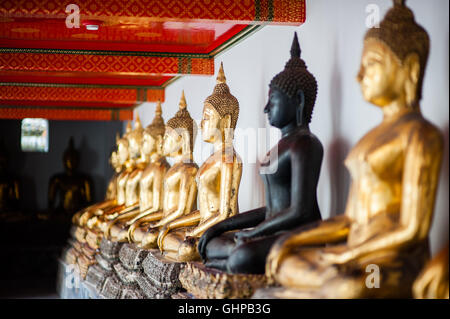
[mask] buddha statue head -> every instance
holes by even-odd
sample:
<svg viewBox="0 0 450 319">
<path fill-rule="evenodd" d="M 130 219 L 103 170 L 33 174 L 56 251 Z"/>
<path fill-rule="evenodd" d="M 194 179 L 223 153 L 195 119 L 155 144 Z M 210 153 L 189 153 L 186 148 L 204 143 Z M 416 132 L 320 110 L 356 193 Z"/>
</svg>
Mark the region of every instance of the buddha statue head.
<svg viewBox="0 0 450 319">
<path fill-rule="evenodd" d="M 133 160 L 138 158 L 141 154 L 141 147 L 143 138 L 143 134 L 144 130 L 141 123 L 139 116 L 138 114 L 134 125 L 134 129 L 130 132 L 126 133 L 128 141 L 129 141 L 129 158 Z"/>
<path fill-rule="evenodd" d="M 129 158 L 129 142 L 125 135 L 121 138 L 119 138 L 116 142 L 117 146 L 116 155 L 117 161 L 117 165 L 121 166 L 125 165 Z"/>
<path fill-rule="evenodd" d="M 226 82 L 226 79 L 223 68 L 223 63 L 221 63 L 216 82 L 212 95 L 208 96 L 204 102 L 203 116 L 201 121 L 202 137 L 205 142 L 214 143 L 223 142 L 228 143 L 232 141 L 235 128 L 239 113 L 239 102 L 230 92 L 230 90 Z"/>
<path fill-rule="evenodd" d="M 165 131 L 163 150 L 164 155 L 173 157 L 181 155 L 185 155 L 191 158 L 196 134 L 196 123 L 191 117 L 188 111 L 184 91 L 183 89 L 179 104 L 179 109 L 175 115 L 167 123 Z"/>
<path fill-rule="evenodd" d="M 297 36 L 295 32 L 290 52 L 291 57 L 286 64 L 284 70 L 275 76 L 271 81 L 269 85 L 269 95 L 268 102 L 263 111 L 268 114 L 268 120 L 271 125 L 281 129 L 293 125 L 297 126 L 307 124 L 310 122 L 317 93 L 317 83 L 314 76 L 308 71 L 305 62 L 300 58 L 301 52 Z"/>
<path fill-rule="evenodd" d="M 394 0 L 394 4 L 380 23 L 379 27 L 369 29 L 365 36 L 360 69 L 357 76 L 364 98 L 372 104 L 383 107 L 397 100 L 401 104 L 413 109 L 418 109 L 418 104 L 422 95 L 422 84 L 429 51 L 429 38 L 426 31 L 416 23 L 413 13 L 405 4 L 405 0 Z"/>
<path fill-rule="evenodd" d="M 162 155 L 162 144 L 165 128 L 164 120 L 162 116 L 162 110 L 160 101 L 158 101 L 156 107 L 155 112 L 155 116 L 153 120 L 144 130 L 143 134 L 142 149 L 142 153 L 145 155 L 150 155 L 156 153 Z"/>
<path fill-rule="evenodd" d="M 121 166 L 118 158 L 117 151 L 112 151 L 110 157 L 109 162 L 111 166 L 114 170 L 117 173 L 121 171 Z"/>
<path fill-rule="evenodd" d="M 73 137 L 70 137 L 68 146 L 64 152 L 63 155 L 63 162 L 65 169 L 66 172 L 69 173 L 75 172 L 77 170 L 79 163 L 79 152 L 74 148 L 74 144 Z"/>
</svg>

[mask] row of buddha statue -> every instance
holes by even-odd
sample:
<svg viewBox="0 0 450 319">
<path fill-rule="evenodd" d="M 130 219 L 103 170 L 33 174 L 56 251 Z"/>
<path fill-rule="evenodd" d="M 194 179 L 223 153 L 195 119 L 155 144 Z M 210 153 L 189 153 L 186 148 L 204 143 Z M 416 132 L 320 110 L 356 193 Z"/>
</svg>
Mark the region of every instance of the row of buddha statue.
<svg viewBox="0 0 450 319">
<path fill-rule="evenodd" d="M 138 119 L 133 130 L 129 124 L 123 138 L 117 138 L 117 149 L 111 156 L 111 163 L 116 172 L 109 185 L 106 200 L 79 211 L 73 218 L 74 223 L 110 240 L 122 242 L 132 242 L 143 248 L 160 248 L 168 258 L 178 261 L 196 260 L 200 257 L 197 250 L 197 241 L 206 229 L 218 222 L 237 214 L 237 198 L 242 170 L 242 162 L 233 148 L 232 133 L 236 125 L 239 109 L 238 101 L 230 92 L 221 66 L 213 94 L 206 99 L 202 124 L 202 134 L 204 141 L 214 144 L 214 152 L 200 168 L 193 161 L 193 149 L 196 132 L 196 124 L 188 112 L 184 92 L 181 97 L 178 112 L 165 125 L 162 117 L 161 104 L 157 105 L 155 119 L 145 130 Z M 171 157 L 174 162 L 171 168 L 164 157 Z M 200 202 L 197 210 L 197 196 Z"/>
<path fill-rule="evenodd" d="M 416 23 L 412 11 L 400 0 L 396 0 L 378 27 L 370 29 L 365 36 L 360 68 L 357 77 L 364 99 L 382 110 L 383 121 L 366 134 L 351 150 L 345 161 L 352 179 L 345 212 L 322 221 L 316 194 L 324 151 L 321 142 L 309 129 L 317 93 L 317 82 L 304 63 L 296 33 L 290 51 L 291 56 L 283 70 L 271 80 L 267 105 L 263 107 L 270 124 L 281 130 L 281 138 L 260 166 L 278 165 L 274 172 L 260 171 L 265 189 L 265 206 L 245 212 L 238 212 L 238 195 L 243 163 L 233 147 L 233 132 L 238 119 L 239 103 L 230 92 L 221 64 L 213 94 L 205 99 L 201 126 L 202 140 L 214 144 L 214 152 L 199 168 L 193 161 L 192 153 L 197 127 L 188 113 L 183 92 L 176 115 L 164 125 L 159 102 L 153 123 L 144 129 L 137 118 L 133 131 L 129 125 L 123 137 L 117 139 L 117 150 L 111 155 L 111 163 L 116 171 L 109 188 L 107 199 L 82 210 L 74 216 L 73 222 L 111 240 L 134 243 L 144 249 L 158 248 L 167 258 L 176 262 L 202 261 L 206 268 L 228 274 L 260 274 L 277 287 L 259 290 L 255 295 L 288 298 L 338 298 L 405 297 L 412 296 L 412 286 L 429 258 L 428 236 L 431 225 L 442 156 L 443 138 L 439 130 L 422 116 L 419 105 L 422 95 L 422 85 L 429 49 L 429 39 L 425 30 Z M 372 290 L 366 283 L 368 265 L 376 265 L 381 271 L 381 287 Z M 440 280 L 447 283 L 436 295 L 448 298 L 448 269 L 447 276 Z M 415 284 L 416 290 L 431 288 L 424 284 Z M 164 157 L 172 157 L 175 163 L 170 167 Z"/>
</svg>

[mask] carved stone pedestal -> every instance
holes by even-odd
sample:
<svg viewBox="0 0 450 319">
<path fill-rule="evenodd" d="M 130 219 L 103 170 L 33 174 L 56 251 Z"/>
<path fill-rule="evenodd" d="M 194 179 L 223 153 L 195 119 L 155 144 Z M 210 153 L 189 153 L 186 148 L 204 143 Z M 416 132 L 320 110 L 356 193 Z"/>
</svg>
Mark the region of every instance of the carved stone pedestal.
<svg viewBox="0 0 450 319">
<path fill-rule="evenodd" d="M 122 265 L 126 268 L 130 270 L 138 270 L 142 269 L 142 264 L 148 253 L 148 250 L 141 249 L 132 244 L 124 243 L 119 252 L 119 259 Z"/>
<path fill-rule="evenodd" d="M 110 299 L 119 299 L 123 289 L 123 284 L 121 283 L 119 278 L 113 272 L 111 275 L 106 278 L 103 286 L 100 292 L 100 294 L 103 298 Z"/>
<path fill-rule="evenodd" d="M 89 268 L 85 279 L 96 291 L 98 293 L 102 290 L 104 283 L 107 277 L 111 276 L 112 272 L 113 271 L 106 270 L 99 265 L 100 264 L 95 264 Z"/>
<path fill-rule="evenodd" d="M 169 298 L 181 290 L 181 285 L 178 278 L 180 272 L 184 264 L 171 261 L 163 257 L 158 250 L 149 250 L 147 255 L 143 262 L 143 272 L 145 273 L 135 279 L 137 283 L 148 298 L 153 298 L 160 299 Z"/>
<path fill-rule="evenodd" d="M 104 237 L 100 243 L 100 253 L 107 259 L 112 260 L 116 260 L 119 256 L 119 252 L 121 247 L 123 243 L 116 242 L 108 240 Z"/>
<path fill-rule="evenodd" d="M 208 268 L 201 263 L 195 262 L 188 262 L 180 274 L 179 279 L 183 287 L 196 298 L 205 299 L 246 298 L 250 298 L 256 289 L 266 286 L 266 279 L 264 275 L 242 274 L 229 274 L 216 269 Z"/>
<path fill-rule="evenodd" d="M 95 263 L 91 265 L 87 271 L 86 280 L 92 286 L 105 298 L 119 298 L 115 296 L 121 292 L 120 282 L 114 272 L 113 265 L 118 263 L 119 251 L 121 244 L 104 239 L 103 238 L 99 246 L 99 252 L 95 256 Z M 107 280 L 107 279 L 114 275 L 114 279 Z M 104 286 L 108 284 L 108 288 Z"/>
</svg>

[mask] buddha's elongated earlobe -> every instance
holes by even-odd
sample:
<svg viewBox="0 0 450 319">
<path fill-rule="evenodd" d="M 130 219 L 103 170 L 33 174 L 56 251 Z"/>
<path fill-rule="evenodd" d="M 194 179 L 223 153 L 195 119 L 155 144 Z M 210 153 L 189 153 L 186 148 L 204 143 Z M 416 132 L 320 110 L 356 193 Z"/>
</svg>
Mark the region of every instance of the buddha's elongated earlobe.
<svg viewBox="0 0 450 319">
<path fill-rule="evenodd" d="M 405 91 L 405 96 L 407 105 L 414 109 L 418 106 L 417 91 L 417 87 L 420 75 L 420 64 L 418 55 L 415 53 L 413 53 L 408 55 L 404 62 L 404 63 L 408 68 L 407 80 L 405 81 L 405 85 L 404 89 Z"/>
<path fill-rule="evenodd" d="M 300 91 L 299 89 L 298 94 L 300 102 L 297 108 L 296 116 L 296 120 L 297 126 L 300 126 L 303 122 L 304 103 L 305 101 L 304 97 L 304 93 L 301 89 Z"/>
</svg>

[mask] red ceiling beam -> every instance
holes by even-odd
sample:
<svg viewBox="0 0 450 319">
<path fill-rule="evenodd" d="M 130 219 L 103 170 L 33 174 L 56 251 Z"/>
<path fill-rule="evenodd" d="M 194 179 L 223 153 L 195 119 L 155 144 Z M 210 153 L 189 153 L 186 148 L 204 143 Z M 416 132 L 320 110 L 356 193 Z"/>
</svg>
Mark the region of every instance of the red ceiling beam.
<svg viewBox="0 0 450 319">
<path fill-rule="evenodd" d="M 85 0 L 81 1 L 67 0 L 27 0 L 23 1 L 3 0 L 0 4 L 0 15 L 8 18 L 21 17 L 46 18 L 53 17 L 64 18 L 68 15 L 65 11 L 68 4 L 78 4 L 82 18 L 91 19 L 120 19 L 125 22 L 139 19 L 149 21 L 213 21 L 252 24 L 259 24 L 267 22 L 276 23 L 298 25 L 305 21 L 305 0 L 198 0 L 194 1 L 178 0 Z"/>
<path fill-rule="evenodd" d="M 163 88 L 152 89 L 144 88 L 121 88 L 99 87 L 93 87 L 54 85 L 37 85 L 17 83 L 0 83 L 0 96 L 1 104 L 5 105 L 14 105 L 23 102 L 28 105 L 29 104 L 42 103 L 38 105 L 44 105 L 47 103 L 65 105 L 69 104 L 75 106 L 84 103 L 93 103 L 97 105 L 108 104 L 115 104 L 117 107 L 135 105 L 144 102 L 149 102 L 164 101 L 165 97 Z"/>
<path fill-rule="evenodd" d="M 158 56 L 158 54 L 150 54 L 146 56 L 121 52 L 106 52 L 100 51 L 96 53 L 89 51 L 70 51 L 62 50 L 16 49 L 0 48 L 0 71 L 74 72 L 87 72 L 92 74 L 105 75 L 109 74 L 116 75 L 180 75 L 185 74 L 214 75 L 214 59 L 201 56 L 192 55 L 170 56 Z"/>
</svg>

